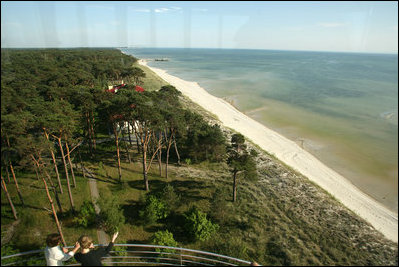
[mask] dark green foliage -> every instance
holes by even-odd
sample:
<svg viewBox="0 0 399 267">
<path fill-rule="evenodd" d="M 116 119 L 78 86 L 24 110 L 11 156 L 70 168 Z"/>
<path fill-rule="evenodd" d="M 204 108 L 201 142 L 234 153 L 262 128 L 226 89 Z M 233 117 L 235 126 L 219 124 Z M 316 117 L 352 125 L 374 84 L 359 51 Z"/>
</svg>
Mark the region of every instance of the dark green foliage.
<svg viewBox="0 0 399 267">
<path fill-rule="evenodd" d="M 218 162 L 223 161 L 226 153 L 226 139 L 221 131 L 220 126 L 216 124 L 211 126 L 199 114 L 193 113 L 190 111 L 185 111 L 184 116 L 185 123 L 187 126 L 186 133 L 183 137 L 180 133 L 176 136 L 180 137 L 178 141 L 180 143 L 179 147 L 182 147 L 181 153 L 183 158 L 190 158 L 194 164 L 206 160 L 213 162 Z"/>
<path fill-rule="evenodd" d="M 230 236 L 227 238 L 221 238 L 220 236 L 216 236 L 214 240 L 208 247 L 208 251 L 209 250 L 215 253 L 234 257 L 241 259 L 247 259 L 249 258 L 248 253 L 248 247 L 246 243 L 241 239 L 236 237 L 237 236 Z"/>
<path fill-rule="evenodd" d="M 174 189 L 170 184 L 167 184 L 163 190 L 162 197 L 163 202 L 167 205 L 168 209 L 171 210 L 176 209 L 180 202 L 180 195 L 177 194 Z"/>
<path fill-rule="evenodd" d="M 125 218 L 122 210 L 116 197 L 109 197 L 111 198 L 104 199 L 102 198 L 98 200 L 98 203 L 101 210 L 100 214 L 100 218 L 105 228 L 106 232 L 110 233 L 114 233 L 118 231 L 121 226 L 125 223 Z"/>
<path fill-rule="evenodd" d="M 95 223 L 96 217 L 95 209 L 93 203 L 90 201 L 85 200 L 82 205 L 77 215 L 73 220 L 76 224 L 83 227 L 87 227 L 92 225 Z"/>
<path fill-rule="evenodd" d="M 151 240 L 151 244 L 163 246 L 177 247 L 177 243 L 174 238 L 172 233 L 167 230 L 163 231 L 157 231 L 154 235 Z M 161 252 L 162 253 L 156 255 L 158 257 L 169 257 L 167 258 L 174 257 L 171 255 L 162 254 L 164 253 L 175 253 L 176 251 L 172 249 L 162 248 L 155 248 L 156 253 L 157 252 Z M 156 260 L 159 261 L 159 259 Z"/>
<path fill-rule="evenodd" d="M 228 150 L 228 155 L 227 164 L 229 165 L 231 173 L 233 174 L 233 202 L 237 201 L 236 200 L 236 196 L 238 181 L 238 175 L 242 173 L 244 177 L 249 180 L 255 180 L 257 177 L 256 163 L 254 157 L 257 155 L 255 150 L 251 150 L 250 154 L 248 153 L 246 144 L 245 143 L 245 139 L 243 135 L 239 134 L 233 134 L 231 138 L 231 145 Z"/>
<path fill-rule="evenodd" d="M 15 249 L 13 244 L 8 244 L 6 245 L 2 245 L 1 248 L 1 254 L 2 258 L 4 256 L 16 254 L 20 252 L 18 249 Z M 12 259 L 7 259 L 1 260 L 1 265 L 5 265 L 5 264 L 14 262 L 16 260 L 11 258 Z"/>
<path fill-rule="evenodd" d="M 169 210 L 167 205 L 164 201 L 157 197 L 153 195 L 148 195 L 145 201 L 145 205 L 144 209 L 139 212 L 141 218 L 148 223 L 154 223 L 161 219 L 162 219 L 166 218 L 169 214 Z"/>
<path fill-rule="evenodd" d="M 162 97 L 161 99 L 165 101 L 169 104 L 174 105 L 180 105 L 178 98 L 178 97 L 183 94 L 175 88 L 176 87 L 169 85 L 167 85 L 160 88 L 162 89 L 158 90 Z"/>
<path fill-rule="evenodd" d="M 232 210 L 231 209 L 228 205 L 228 200 L 227 202 L 226 197 L 228 194 L 227 190 L 222 190 L 225 188 L 217 188 L 214 193 L 212 197 L 210 214 L 218 223 L 223 224 L 228 220 L 231 215 Z"/>
<path fill-rule="evenodd" d="M 208 239 L 219 229 L 219 225 L 213 223 L 207 219 L 207 214 L 200 211 L 196 206 L 192 206 L 184 215 L 186 221 L 185 224 L 185 228 L 187 232 L 192 238 L 193 240 L 197 240 L 204 241 Z"/>
<path fill-rule="evenodd" d="M 177 245 L 177 243 L 174 238 L 172 233 L 167 230 L 163 231 L 159 231 L 155 233 L 152 239 L 151 243 L 155 245 L 167 246 L 176 247 Z M 173 250 L 163 249 L 157 248 L 156 251 L 161 252 L 159 251 L 168 252 L 173 252 Z"/>
</svg>

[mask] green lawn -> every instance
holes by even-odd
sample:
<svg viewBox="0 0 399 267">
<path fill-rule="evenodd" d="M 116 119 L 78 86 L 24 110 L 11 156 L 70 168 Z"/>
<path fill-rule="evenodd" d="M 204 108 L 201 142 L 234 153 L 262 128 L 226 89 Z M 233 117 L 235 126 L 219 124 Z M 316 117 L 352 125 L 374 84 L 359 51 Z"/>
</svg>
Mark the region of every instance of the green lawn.
<svg viewBox="0 0 399 267">
<path fill-rule="evenodd" d="M 146 77 L 142 79 L 143 83 L 143 85 L 142 85 L 145 90 L 152 91 L 158 90 L 163 86 L 168 84 L 147 67 L 141 65 L 137 63 L 135 63 L 134 62 L 133 67 L 137 67 L 142 69 L 145 72 L 146 76 Z"/>
<path fill-rule="evenodd" d="M 15 184 L 11 181 L 7 186 L 18 214 L 18 216 L 21 221 L 16 230 L 11 242 L 22 251 L 35 249 L 45 246 L 45 239 L 48 234 L 57 232 L 56 225 L 52 213 L 47 210 L 51 209 L 42 180 L 37 180 L 36 175 L 28 173 L 17 172 L 16 175 L 25 204 L 23 208 L 16 193 Z M 72 222 L 72 216 L 58 214 L 61 222 L 64 237 L 68 245 L 73 245 L 80 235 L 87 233 L 97 240 L 96 229 L 90 229 L 76 228 Z M 80 173 L 75 170 L 76 180 L 76 188 L 71 187 L 75 206 L 78 210 L 84 200 L 90 196 L 87 180 L 80 176 Z M 2 212 L 2 234 L 13 220 L 11 211 L 5 194 L 1 194 Z M 63 168 L 61 165 L 59 169 L 61 177 L 64 193 L 59 197 L 64 210 L 69 210 L 70 206 L 65 178 L 63 178 Z M 56 177 L 53 175 L 54 182 L 56 183 Z M 52 193 L 55 206 L 55 200 Z"/>
</svg>

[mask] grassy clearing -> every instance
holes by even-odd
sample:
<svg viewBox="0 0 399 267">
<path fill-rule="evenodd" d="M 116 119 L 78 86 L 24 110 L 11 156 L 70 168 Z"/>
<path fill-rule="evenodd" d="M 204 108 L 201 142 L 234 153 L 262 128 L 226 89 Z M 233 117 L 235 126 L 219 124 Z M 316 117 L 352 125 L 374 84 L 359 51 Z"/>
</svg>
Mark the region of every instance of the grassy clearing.
<svg viewBox="0 0 399 267">
<path fill-rule="evenodd" d="M 51 210 L 42 180 L 37 180 L 36 175 L 29 173 L 17 172 L 16 174 L 25 203 L 25 207 L 22 206 L 17 196 L 14 183 L 6 184 L 9 191 L 21 222 L 16 229 L 11 241 L 17 249 L 23 251 L 36 249 L 45 246 L 45 239 L 48 234 L 57 232 L 57 230 L 53 215 L 47 210 Z M 73 217 L 66 213 L 64 214 L 58 214 L 65 239 L 68 245 L 73 245 L 80 236 L 85 233 L 92 235 L 97 240 L 96 230 L 94 228 L 90 229 L 76 228 L 72 221 Z M 75 170 L 76 180 L 76 188 L 71 187 L 75 206 L 78 210 L 84 200 L 88 199 L 90 192 L 87 184 L 87 180 L 80 176 L 80 173 Z M 1 226 L 2 230 L 2 235 L 8 228 L 9 224 L 13 222 L 12 213 L 4 193 L 1 197 L 2 222 Z M 64 192 L 60 197 L 61 204 L 64 210 L 69 210 L 70 206 L 65 178 L 61 178 Z M 59 169 L 62 177 L 63 168 L 61 165 Z M 53 196 L 54 204 L 55 200 Z M 55 182 L 55 177 L 53 176 Z"/>
<path fill-rule="evenodd" d="M 143 88 L 145 88 L 145 90 L 152 91 L 159 90 L 162 86 L 167 85 L 169 84 L 165 82 L 165 81 L 158 76 L 151 70 L 147 67 L 139 64 L 138 63 L 134 63 L 133 66 L 136 67 L 140 68 L 145 72 L 146 76 L 146 77 L 142 79 L 143 83 Z"/>
</svg>

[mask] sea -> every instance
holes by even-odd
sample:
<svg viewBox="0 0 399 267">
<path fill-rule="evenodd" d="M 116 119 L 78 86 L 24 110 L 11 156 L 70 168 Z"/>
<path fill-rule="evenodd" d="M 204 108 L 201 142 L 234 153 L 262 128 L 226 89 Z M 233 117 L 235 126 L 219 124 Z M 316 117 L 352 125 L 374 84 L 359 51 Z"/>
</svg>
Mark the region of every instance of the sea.
<svg viewBox="0 0 399 267">
<path fill-rule="evenodd" d="M 386 54 L 292 51 L 262 50 L 170 48 L 122 48 L 122 52 L 143 59 L 151 60 L 147 65 L 165 70 L 170 74 L 188 81 L 195 81 L 212 95 L 225 99 L 243 113 L 293 141 L 316 157 L 327 166 L 339 173 L 364 192 L 393 211 L 398 212 L 398 55 Z M 168 61 L 154 61 L 162 58 Z"/>
</svg>

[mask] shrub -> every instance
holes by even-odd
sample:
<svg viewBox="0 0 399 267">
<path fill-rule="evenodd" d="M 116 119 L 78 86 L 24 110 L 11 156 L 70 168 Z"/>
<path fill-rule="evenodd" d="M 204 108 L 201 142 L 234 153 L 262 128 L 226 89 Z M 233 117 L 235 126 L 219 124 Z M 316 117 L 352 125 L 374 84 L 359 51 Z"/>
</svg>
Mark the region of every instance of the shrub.
<svg viewBox="0 0 399 267">
<path fill-rule="evenodd" d="M 155 233 L 152 239 L 151 243 L 155 245 L 168 246 L 175 247 L 177 246 L 177 242 L 175 241 L 172 233 L 167 230 L 163 231 L 159 231 Z M 168 253 L 172 253 L 176 251 L 172 249 L 160 248 L 155 248 L 155 251 L 160 252 Z M 162 257 L 166 254 L 161 253 L 157 255 L 160 257 Z"/>
<path fill-rule="evenodd" d="M 140 217 L 146 221 L 148 223 L 155 223 L 157 220 L 166 218 L 169 214 L 169 211 L 167 206 L 165 202 L 153 195 L 150 195 L 146 197 L 146 198 L 144 210 L 140 211 L 139 213 Z"/>
<path fill-rule="evenodd" d="M 95 210 L 94 206 L 92 202 L 86 200 L 82 205 L 77 216 L 73 219 L 73 222 L 80 226 L 85 227 L 87 227 L 91 225 L 95 222 L 96 216 Z"/>
<path fill-rule="evenodd" d="M 1 248 L 1 257 L 11 255 L 16 254 L 20 252 L 19 250 L 15 248 L 13 244 L 9 244 L 5 245 L 2 245 Z M 9 264 L 15 261 L 15 259 L 11 258 L 9 259 L 2 259 L 1 261 L 1 265 Z"/>
<path fill-rule="evenodd" d="M 168 207 L 169 209 L 176 208 L 180 201 L 180 195 L 176 194 L 174 187 L 169 184 L 165 186 L 165 187 L 163 190 L 162 199 Z"/>
<path fill-rule="evenodd" d="M 221 189 L 217 188 L 214 193 L 211 200 L 211 208 L 210 213 L 211 217 L 217 221 L 218 223 L 223 224 L 229 219 L 231 213 L 232 213 L 231 209 L 226 200 L 226 196 L 227 194 L 226 190 Z"/>
<path fill-rule="evenodd" d="M 175 247 L 177 246 L 177 242 L 175 241 L 172 233 L 167 230 L 163 231 L 159 231 L 155 233 L 152 239 L 152 244 L 164 246 L 170 246 Z M 160 249 L 156 249 L 156 251 L 160 252 Z"/>
<path fill-rule="evenodd" d="M 248 247 L 247 245 L 240 237 L 234 236 L 223 237 L 219 236 L 219 237 L 214 240 L 213 239 L 212 245 L 209 246 L 209 250 L 210 250 L 216 253 L 238 258 L 243 259 L 247 259 L 249 258 L 248 253 Z"/>
<path fill-rule="evenodd" d="M 121 209 L 116 197 L 112 197 L 108 198 L 100 199 L 98 202 L 99 205 L 101 210 L 100 214 L 100 218 L 102 222 L 105 227 L 105 231 L 109 233 L 113 233 L 116 232 L 125 221 L 125 218 L 123 214 L 123 210 Z"/>
<path fill-rule="evenodd" d="M 211 237 L 213 233 L 219 229 L 219 224 L 214 224 L 206 218 L 207 214 L 202 212 L 196 207 L 194 206 L 184 214 L 186 220 L 185 227 L 188 232 L 194 240 L 204 241 Z"/>
</svg>

